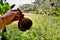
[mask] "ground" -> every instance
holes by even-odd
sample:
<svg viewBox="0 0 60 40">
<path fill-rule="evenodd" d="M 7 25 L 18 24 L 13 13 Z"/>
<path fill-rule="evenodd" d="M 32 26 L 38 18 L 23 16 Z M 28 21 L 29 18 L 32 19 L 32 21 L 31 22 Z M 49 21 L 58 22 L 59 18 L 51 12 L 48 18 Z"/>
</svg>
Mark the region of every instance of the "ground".
<svg viewBox="0 0 60 40">
<path fill-rule="evenodd" d="M 56 17 L 44 15 L 38 14 L 24 13 L 25 15 L 25 17 L 30 18 L 33 22 L 33 24 L 30 30 L 28 30 L 25 32 L 20 31 L 18 28 L 18 22 L 17 21 L 12 23 L 13 24 L 8 25 L 7 28 L 7 33 L 3 34 L 6 36 L 8 36 L 6 37 L 10 40 L 60 40 L 60 17 Z"/>
</svg>

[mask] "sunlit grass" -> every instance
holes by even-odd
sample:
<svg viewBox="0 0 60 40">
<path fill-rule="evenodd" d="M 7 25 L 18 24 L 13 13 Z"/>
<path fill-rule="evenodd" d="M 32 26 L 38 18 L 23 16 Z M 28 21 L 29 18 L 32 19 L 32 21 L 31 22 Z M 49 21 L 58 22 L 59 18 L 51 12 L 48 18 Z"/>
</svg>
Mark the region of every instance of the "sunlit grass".
<svg viewBox="0 0 60 40">
<path fill-rule="evenodd" d="M 10 40 L 60 40 L 60 19 L 59 21 L 58 17 L 49 16 L 45 15 L 35 14 L 25 14 L 25 17 L 30 18 L 32 20 L 33 24 L 30 30 L 29 30 L 25 32 L 21 32 L 18 28 L 18 22 L 15 22 L 7 26 L 7 38 Z"/>
</svg>

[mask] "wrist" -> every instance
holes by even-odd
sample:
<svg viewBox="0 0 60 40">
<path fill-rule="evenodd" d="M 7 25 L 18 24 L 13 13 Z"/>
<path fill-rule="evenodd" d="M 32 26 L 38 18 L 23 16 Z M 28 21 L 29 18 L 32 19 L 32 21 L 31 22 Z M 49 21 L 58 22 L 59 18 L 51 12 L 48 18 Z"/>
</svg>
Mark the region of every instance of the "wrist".
<svg viewBox="0 0 60 40">
<path fill-rule="evenodd" d="M 6 20 L 4 16 L 1 16 L 1 18 L 5 26 L 6 26 Z"/>
<path fill-rule="evenodd" d="M 0 29 L 3 29 L 6 25 L 5 18 L 2 16 L 0 16 Z"/>
</svg>

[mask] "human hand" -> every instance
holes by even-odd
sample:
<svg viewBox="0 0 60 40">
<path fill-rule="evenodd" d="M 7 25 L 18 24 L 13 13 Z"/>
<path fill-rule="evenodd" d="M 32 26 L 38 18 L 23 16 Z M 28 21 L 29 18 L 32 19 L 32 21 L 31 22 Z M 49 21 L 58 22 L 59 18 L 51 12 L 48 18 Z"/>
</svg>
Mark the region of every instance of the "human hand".
<svg viewBox="0 0 60 40">
<path fill-rule="evenodd" d="M 15 21 L 20 21 L 23 16 L 24 18 L 24 16 L 20 10 L 16 9 L 12 10 L 10 10 L 6 13 L 3 15 L 3 16 L 5 20 L 6 25 L 10 24 Z"/>
</svg>

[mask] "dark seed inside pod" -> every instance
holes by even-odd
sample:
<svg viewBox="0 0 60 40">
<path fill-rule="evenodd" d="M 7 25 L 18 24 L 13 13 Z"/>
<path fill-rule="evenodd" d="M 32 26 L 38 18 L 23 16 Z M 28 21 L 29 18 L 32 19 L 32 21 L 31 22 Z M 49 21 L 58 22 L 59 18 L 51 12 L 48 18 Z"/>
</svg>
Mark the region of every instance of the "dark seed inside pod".
<svg viewBox="0 0 60 40">
<path fill-rule="evenodd" d="M 32 24 L 32 21 L 28 18 L 22 18 L 22 20 L 18 22 L 18 27 L 21 31 L 25 31 L 31 28 Z"/>
</svg>

